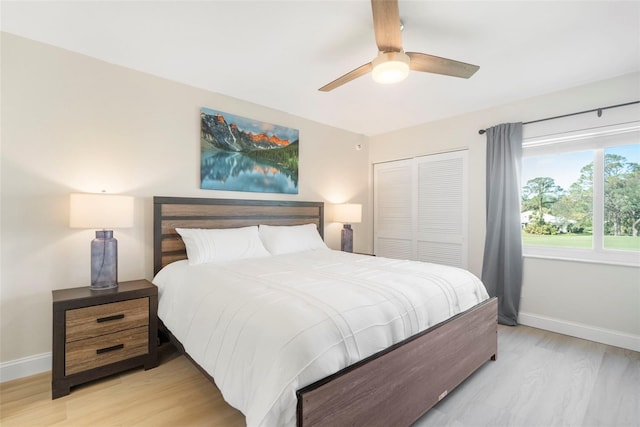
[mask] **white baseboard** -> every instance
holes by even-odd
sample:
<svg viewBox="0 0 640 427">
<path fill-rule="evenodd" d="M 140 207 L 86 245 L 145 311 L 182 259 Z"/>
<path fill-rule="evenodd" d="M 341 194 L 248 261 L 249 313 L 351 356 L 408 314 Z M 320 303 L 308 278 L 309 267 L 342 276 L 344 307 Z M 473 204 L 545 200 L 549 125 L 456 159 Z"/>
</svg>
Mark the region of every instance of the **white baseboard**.
<svg viewBox="0 0 640 427">
<path fill-rule="evenodd" d="M 551 318 L 535 314 L 520 312 L 518 316 L 518 323 L 524 325 L 546 330 L 583 339 L 640 352 L 640 336 L 612 330 L 590 326 L 588 325 Z"/>
<path fill-rule="evenodd" d="M 0 383 L 2 383 L 16 379 L 25 377 L 48 371 L 50 371 L 52 366 L 52 355 L 50 352 L 31 356 L 6 362 L 0 363 Z"/>
</svg>

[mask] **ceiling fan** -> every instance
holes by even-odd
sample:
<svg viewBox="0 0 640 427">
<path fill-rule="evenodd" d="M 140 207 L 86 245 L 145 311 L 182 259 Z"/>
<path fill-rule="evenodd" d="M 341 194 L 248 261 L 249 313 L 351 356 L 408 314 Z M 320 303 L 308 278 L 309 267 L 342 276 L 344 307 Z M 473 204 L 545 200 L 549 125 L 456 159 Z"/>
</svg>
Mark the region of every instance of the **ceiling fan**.
<svg viewBox="0 0 640 427">
<path fill-rule="evenodd" d="M 408 75 L 409 70 L 425 72 L 464 78 L 470 78 L 480 67 L 475 65 L 417 52 L 404 52 L 402 47 L 401 24 L 399 13 L 398 0 L 371 0 L 376 43 L 379 51 L 377 57 L 372 61 L 353 70 L 320 88 L 319 91 L 327 92 L 366 74 L 371 72 L 374 80 L 380 83 L 393 83 L 403 80 Z"/>
</svg>

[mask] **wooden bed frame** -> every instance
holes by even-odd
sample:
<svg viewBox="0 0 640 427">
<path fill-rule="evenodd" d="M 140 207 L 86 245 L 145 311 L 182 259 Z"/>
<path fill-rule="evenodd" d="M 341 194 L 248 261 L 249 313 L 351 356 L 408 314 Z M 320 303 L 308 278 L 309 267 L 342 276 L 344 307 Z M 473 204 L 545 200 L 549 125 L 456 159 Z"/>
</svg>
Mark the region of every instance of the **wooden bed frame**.
<svg viewBox="0 0 640 427">
<path fill-rule="evenodd" d="M 298 427 L 351 425 L 366 426 L 409 426 L 486 362 L 497 358 L 497 299 L 493 298 L 321 380 L 297 391 L 297 423 Z M 186 258 L 185 246 L 174 228 L 228 228 L 262 224 L 275 225 L 291 225 L 315 223 L 323 236 L 324 206 L 321 202 L 273 201 L 163 197 L 154 197 L 154 274 L 170 262 Z M 184 347 L 174 337 L 170 337 L 182 352 Z"/>
</svg>

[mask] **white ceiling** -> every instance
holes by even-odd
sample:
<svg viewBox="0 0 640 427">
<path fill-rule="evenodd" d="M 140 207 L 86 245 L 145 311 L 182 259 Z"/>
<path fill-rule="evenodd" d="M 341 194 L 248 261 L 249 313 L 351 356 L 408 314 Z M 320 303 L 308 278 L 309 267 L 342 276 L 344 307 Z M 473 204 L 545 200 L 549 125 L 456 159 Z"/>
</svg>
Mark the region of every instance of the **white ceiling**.
<svg viewBox="0 0 640 427">
<path fill-rule="evenodd" d="M 405 26 L 402 36 L 405 50 L 422 52 L 479 65 L 481 69 L 469 80 L 416 72 L 397 85 L 378 85 L 367 75 L 325 94 L 316 89 L 376 56 L 370 2 L 358 0 L 328 1 L 42 1 L 1 1 L 1 30 L 54 45 L 130 68 L 269 107 L 329 125 L 367 135 L 373 135 L 502 104 L 640 70 L 640 1 L 399 1 L 400 14 Z"/>
</svg>

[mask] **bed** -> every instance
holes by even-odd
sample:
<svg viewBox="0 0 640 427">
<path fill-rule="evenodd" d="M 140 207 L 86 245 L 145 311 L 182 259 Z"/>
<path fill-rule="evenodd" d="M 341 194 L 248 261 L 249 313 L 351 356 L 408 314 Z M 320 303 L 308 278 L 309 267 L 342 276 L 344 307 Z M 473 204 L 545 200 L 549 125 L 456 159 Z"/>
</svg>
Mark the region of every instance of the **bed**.
<svg viewBox="0 0 640 427">
<path fill-rule="evenodd" d="M 247 270 L 257 271 L 257 277 L 246 278 L 247 287 L 229 286 L 232 305 L 238 293 L 256 293 L 279 309 L 281 300 L 301 298 L 297 288 L 291 291 L 275 279 L 291 280 L 309 272 L 310 276 L 294 280 L 312 291 L 303 304 L 311 312 L 324 310 L 325 300 L 316 308 L 315 301 L 323 298 L 342 301 L 346 314 L 354 309 L 358 297 L 350 297 L 348 286 L 376 289 L 370 306 L 381 304 L 382 309 L 368 310 L 382 316 L 398 308 L 387 302 L 380 302 L 376 295 L 382 293 L 378 280 L 396 280 L 383 272 L 398 272 L 397 295 L 391 299 L 397 306 L 411 288 L 400 282 L 414 280 L 402 268 L 416 269 L 444 267 L 412 262 L 349 254 L 322 248 L 303 254 L 276 255 L 243 262 L 230 262 L 221 268 L 205 264 L 194 269 L 188 266 L 185 245 L 176 229 L 225 229 L 264 225 L 273 227 L 312 224 L 322 236 L 324 211 L 323 203 L 307 202 L 154 197 L 154 271 L 160 290 L 160 321 L 171 340 L 220 388 L 226 400 L 246 414 L 248 425 L 339 426 L 343 425 L 390 426 L 408 426 L 417 419 L 486 362 L 495 358 L 497 353 L 497 299 L 483 297 L 480 303 L 466 301 L 466 297 L 446 297 L 465 309 L 450 317 L 431 313 L 433 327 L 416 311 L 413 319 L 406 316 L 390 321 L 398 332 L 371 333 L 373 344 L 362 344 L 347 357 L 335 354 L 330 360 L 335 366 L 315 365 L 317 357 L 300 350 L 300 361 L 273 368 L 265 363 L 278 359 L 254 354 L 243 357 L 231 352 L 255 342 L 258 349 L 271 346 L 271 342 L 288 338 L 270 334 L 291 328 L 291 336 L 298 337 L 297 326 L 306 332 L 305 318 L 283 313 L 279 326 L 255 330 L 256 326 L 236 318 L 244 307 L 227 308 L 224 296 L 213 296 L 211 286 L 197 285 L 192 272 L 207 278 L 217 274 L 215 283 L 242 282 Z M 254 370 L 261 374 L 272 369 L 275 373 L 259 380 L 257 387 L 241 374 L 229 374 L 219 365 L 234 366 L 248 363 L 262 367 Z M 243 323 L 242 339 L 228 332 L 213 332 L 208 323 Z M 331 338 L 331 332 L 324 332 L 313 338 L 298 339 L 312 346 Z M 177 283 L 188 282 L 196 292 L 196 296 L 186 297 L 183 285 L 169 285 L 168 275 Z M 259 395 L 255 389 L 281 390 L 277 400 L 271 399 L 272 394 Z M 258 326 L 266 323 L 253 308 L 246 307 L 247 318 L 258 317 Z M 302 366 L 299 376 L 289 378 L 289 364 Z M 201 308 L 208 299 L 219 308 Z M 339 289 L 333 279 L 344 281 L 345 289 Z M 218 342 L 234 342 L 231 346 L 217 348 Z M 335 298 L 334 292 L 345 292 L 344 298 Z M 377 339 L 391 343 L 381 348 Z M 453 271 L 467 283 L 462 271 Z M 370 275 L 380 279 L 364 281 Z M 348 349 L 347 340 L 340 344 Z M 286 273 L 273 272 L 272 267 Z"/>
</svg>

